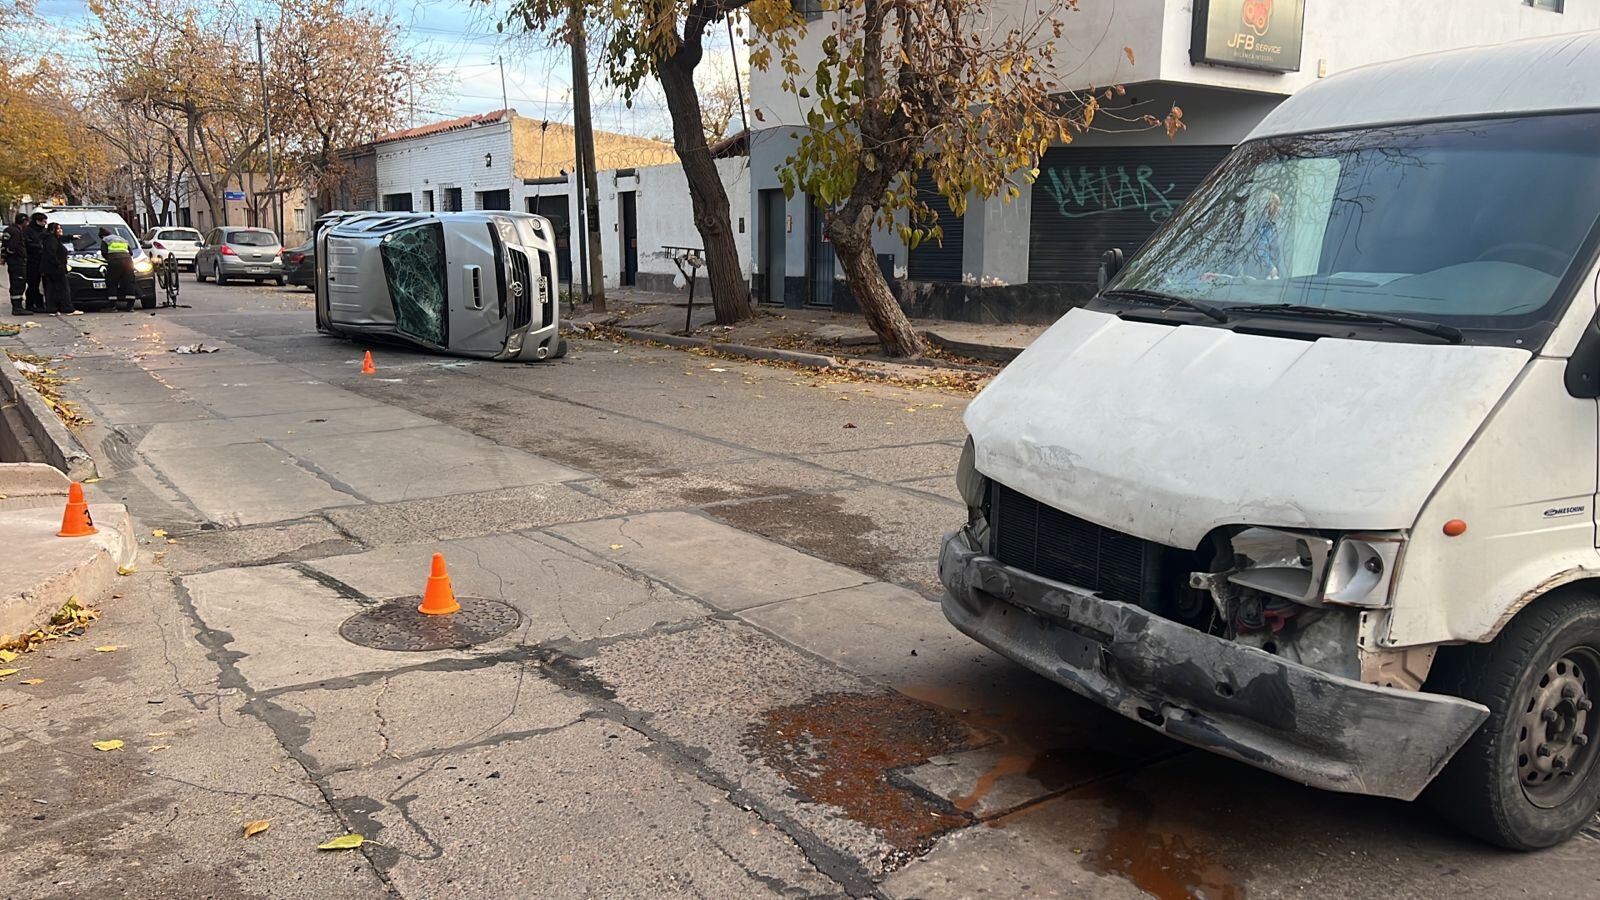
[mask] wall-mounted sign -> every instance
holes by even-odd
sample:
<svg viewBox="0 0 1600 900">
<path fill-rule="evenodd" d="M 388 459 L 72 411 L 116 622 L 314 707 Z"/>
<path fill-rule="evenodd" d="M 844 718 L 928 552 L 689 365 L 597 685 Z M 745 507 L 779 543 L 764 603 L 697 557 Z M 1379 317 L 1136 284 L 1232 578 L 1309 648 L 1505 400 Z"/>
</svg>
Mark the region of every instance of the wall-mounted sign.
<svg viewBox="0 0 1600 900">
<path fill-rule="evenodd" d="M 227 201 L 242 201 L 246 199 L 245 193 L 241 191 L 224 191 L 224 199 Z"/>
<path fill-rule="evenodd" d="M 1193 62 L 1280 72 L 1299 71 L 1301 59 L 1305 0 L 1195 0 L 1191 53 Z"/>
</svg>

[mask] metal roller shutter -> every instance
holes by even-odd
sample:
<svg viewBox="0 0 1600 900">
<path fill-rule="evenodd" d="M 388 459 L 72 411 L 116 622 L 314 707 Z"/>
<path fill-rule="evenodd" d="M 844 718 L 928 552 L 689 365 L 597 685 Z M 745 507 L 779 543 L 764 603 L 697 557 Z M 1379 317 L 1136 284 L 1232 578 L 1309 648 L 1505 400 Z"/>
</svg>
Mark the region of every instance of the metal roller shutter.
<svg viewBox="0 0 1600 900">
<path fill-rule="evenodd" d="M 1029 246 L 1029 281 L 1095 284 L 1101 253 L 1119 247 L 1129 254 L 1141 246 L 1230 150 L 1228 146 L 1092 148 L 1066 147 L 1047 150 L 1041 163 L 1039 176 L 1033 186 Z"/>
<path fill-rule="evenodd" d="M 909 252 L 908 279 L 914 282 L 943 283 L 961 283 L 963 274 L 962 262 L 964 239 L 964 218 L 954 215 L 946 198 L 935 189 L 931 176 L 922 172 L 917 179 L 918 194 L 938 216 L 938 222 L 943 230 L 942 242 L 928 241 Z"/>
</svg>

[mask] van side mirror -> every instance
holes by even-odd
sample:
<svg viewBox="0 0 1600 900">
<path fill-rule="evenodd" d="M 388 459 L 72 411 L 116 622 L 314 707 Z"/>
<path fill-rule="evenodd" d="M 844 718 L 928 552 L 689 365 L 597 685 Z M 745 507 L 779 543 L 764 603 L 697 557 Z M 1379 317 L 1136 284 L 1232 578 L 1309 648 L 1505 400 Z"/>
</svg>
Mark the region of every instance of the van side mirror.
<svg viewBox="0 0 1600 900">
<path fill-rule="evenodd" d="M 1103 291 L 1124 266 L 1124 251 L 1118 247 L 1103 252 L 1099 266 L 1098 275 L 1098 289 Z"/>
</svg>

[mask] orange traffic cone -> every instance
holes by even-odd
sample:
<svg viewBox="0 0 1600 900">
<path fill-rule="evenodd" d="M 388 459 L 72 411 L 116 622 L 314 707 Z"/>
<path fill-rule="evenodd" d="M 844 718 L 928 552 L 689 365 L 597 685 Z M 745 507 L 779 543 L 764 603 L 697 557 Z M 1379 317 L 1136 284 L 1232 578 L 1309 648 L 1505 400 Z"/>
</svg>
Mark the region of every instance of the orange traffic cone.
<svg viewBox="0 0 1600 900">
<path fill-rule="evenodd" d="M 97 533 L 85 500 L 82 485 L 73 481 L 70 486 L 67 505 L 64 512 L 61 529 L 57 536 L 68 537 L 78 537 L 91 535 Z"/>
<path fill-rule="evenodd" d="M 444 615 L 456 612 L 461 608 L 454 595 L 446 569 L 444 557 L 436 552 L 432 559 L 431 573 L 426 586 L 422 601 L 418 608 L 419 612 L 426 615 Z"/>
<path fill-rule="evenodd" d="M 361 374 L 368 375 L 375 374 L 375 367 L 373 361 L 372 356 L 370 351 L 365 351 L 361 370 Z"/>
</svg>

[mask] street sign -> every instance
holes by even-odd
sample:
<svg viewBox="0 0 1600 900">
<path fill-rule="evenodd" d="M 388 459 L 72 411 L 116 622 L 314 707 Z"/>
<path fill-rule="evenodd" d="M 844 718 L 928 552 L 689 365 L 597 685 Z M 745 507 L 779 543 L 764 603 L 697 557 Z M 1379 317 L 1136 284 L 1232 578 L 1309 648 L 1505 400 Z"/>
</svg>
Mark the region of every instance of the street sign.
<svg viewBox="0 0 1600 900">
<path fill-rule="evenodd" d="M 224 199 L 227 201 L 244 201 L 246 198 L 245 193 L 241 191 L 224 191 Z"/>
</svg>

